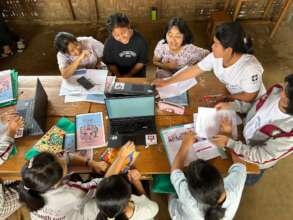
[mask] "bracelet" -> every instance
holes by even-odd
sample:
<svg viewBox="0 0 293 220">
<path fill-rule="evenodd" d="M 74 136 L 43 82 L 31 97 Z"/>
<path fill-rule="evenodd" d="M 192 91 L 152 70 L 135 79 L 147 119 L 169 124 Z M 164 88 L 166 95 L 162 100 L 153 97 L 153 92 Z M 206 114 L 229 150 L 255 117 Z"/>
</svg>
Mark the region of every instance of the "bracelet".
<svg viewBox="0 0 293 220">
<path fill-rule="evenodd" d="M 88 162 L 89 164 L 90 159 L 87 159 L 85 163 L 85 166 L 88 167 Z"/>
</svg>

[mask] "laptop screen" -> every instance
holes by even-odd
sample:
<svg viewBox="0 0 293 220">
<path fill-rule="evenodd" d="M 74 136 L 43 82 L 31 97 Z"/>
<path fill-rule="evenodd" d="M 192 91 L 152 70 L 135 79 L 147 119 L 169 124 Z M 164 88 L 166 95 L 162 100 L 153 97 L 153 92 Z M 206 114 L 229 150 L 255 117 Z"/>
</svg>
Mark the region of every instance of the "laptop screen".
<svg viewBox="0 0 293 220">
<path fill-rule="evenodd" d="M 146 96 L 144 97 L 134 97 L 120 98 L 106 99 L 105 101 L 108 113 L 110 119 L 121 118 L 135 117 L 154 116 L 155 114 L 155 103 L 154 96 Z"/>
</svg>

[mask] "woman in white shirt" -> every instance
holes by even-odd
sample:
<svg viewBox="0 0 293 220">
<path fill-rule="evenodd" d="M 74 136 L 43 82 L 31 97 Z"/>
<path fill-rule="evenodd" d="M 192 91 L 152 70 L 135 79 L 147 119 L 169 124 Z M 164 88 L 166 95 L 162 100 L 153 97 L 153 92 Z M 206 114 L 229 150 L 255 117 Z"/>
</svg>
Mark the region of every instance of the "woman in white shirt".
<svg viewBox="0 0 293 220">
<path fill-rule="evenodd" d="M 99 211 L 99 213 L 96 219 L 99 220 L 151 220 L 157 215 L 158 211 L 158 205 L 154 202 L 147 198 L 145 191 L 140 180 L 142 175 L 136 170 L 130 170 L 128 173 L 128 182 L 125 176 L 120 175 L 116 175 L 103 179 L 97 187 L 96 200 Z M 130 183 L 132 183 L 140 195 L 138 196 L 131 194 L 131 187 Z"/>
<path fill-rule="evenodd" d="M 252 102 L 258 97 L 265 93 L 265 88 L 262 82 L 263 67 L 256 58 L 252 54 L 253 52 L 251 39 L 247 36 L 239 23 L 235 22 L 221 24 L 217 29 L 214 38 L 214 42 L 212 46 L 212 53 L 211 53 L 196 65 L 190 67 L 181 73 L 166 80 L 158 79 L 152 83 L 158 87 L 162 87 L 179 81 L 183 81 L 198 76 L 204 72 L 213 70 L 213 71 L 216 76 L 226 87 L 230 94 L 227 98 L 230 100 L 239 100 L 245 102 Z"/>
<path fill-rule="evenodd" d="M 73 34 L 65 32 L 60 32 L 55 36 L 54 43 L 54 48 L 58 51 L 57 56 L 57 60 L 60 71 L 63 78 L 68 78 L 73 75 L 76 70 L 82 68 L 91 69 L 95 69 L 100 67 L 103 54 L 104 46 L 100 41 L 98 41 L 92 37 L 75 37 Z"/>
<path fill-rule="evenodd" d="M 30 214 L 32 220 L 50 219 L 78 220 L 87 219 L 92 219 L 97 214 L 97 210 L 91 208 L 91 212 L 86 211 L 88 206 L 87 202 L 92 203 L 91 200 L 94 196 L 95 188 L 101 179 L 94 179 L 87 183 L 73 182 L 64 180 L 64 175 L 66 175 L 66 165 L 65 161 L 62 161 L 53 154 L 47 152 L 43 152 L 32 159 L 23 167 L 21 172 L 22 180 L 19 187 L 19 195 L 20 201 L 24 203 L 31 212 Z M 69 160 L 73 163 L 83 164 L 97 171 L 104 171 L 105 167 L 103 168 L 101 163 L 90 160 L 87 160 L 79 156 L 72 155 Z"/>
<path fill-rule="evenodd" d="M 186 167 L 184 166 L 189 150 L 196 141 L 196 136 L 192 133 L 187 133 L 184 137 L 180 148 L 176 155 L 171 168 L 171 181 L 177 193 L 177 198 L 171 198 L 169 201 L 169 212 L 172 220 L 232 220 L 236 214 L 241 198 L 247 174 L 245 165 L 238 163 L 237 159 L 232 156 L 232 158 L 235 163 L 230 168 L 227 175 L 224 179 L 217 169 L 206 161 L 202 160 L 197 160 L 192 162 Z"/>
</svg>

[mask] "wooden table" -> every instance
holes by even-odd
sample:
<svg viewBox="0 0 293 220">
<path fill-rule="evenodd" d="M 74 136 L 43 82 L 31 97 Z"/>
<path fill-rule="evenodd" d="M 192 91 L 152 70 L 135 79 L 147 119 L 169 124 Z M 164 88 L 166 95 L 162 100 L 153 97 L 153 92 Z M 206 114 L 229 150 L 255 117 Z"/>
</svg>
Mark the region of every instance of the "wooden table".
<svg viewBox="0 0 293 220">
<path fill-rule="evenodd" d="M 41 76 L 39 77 L 48 95 L 49 103 L 47 129 L 53 126 L 61 116 L 65 116 L 74 121 L 74 115 L 100 111 L 103 112 L 106 137 L 108 136 L 108 132 L 109 124 L 105 105 L 81 102 L 65 104 L 63 97 L 59 96 L 59 90 L 62 80 L 60 76 Z M 196 111 L 200 101 L 201 96 L 208 94 L 215 94 L 225 92 L 225 88 L 219 83 L 213 75 L 206 74 L 208 75 L 201 77 L 201 83 L 190 90 L 189 94 L 190 104 L 190 110 L 186 112 L 186 114 L 182 116 L 157 111 L 156 123 L 159 132 L 160 129 L 180 124 L 192 123 L 193 119 L 192 113 Z M 134 165 L 143 175 L 170 173 L 170 166 L 161 140 L 158 134 L 158 144 L 147 149 L 141 146 L 138 146 L 138 151 L 141 152 L 139 158 Z M 16 140 L 16 143 L 18 151 L 17 155 L 0 166 L 0 177 L 3 179 L 19 179 L 21 168 L 25 162 L 24 156 L 25 152 L 39 140 L 40 136 L 34 137 L 24 137 Z M 34 90 L 37 76 L 24 76 L 19 78 L 19 87 L 20 99 L 32 98 Z M 231 159 L 222 160 L 221 158 L 216 158 L 209 161 L 212 165 L 213 163 L 224 176 L 227 173 L 228 169 L 232 163 Z M 147 83 L 146 79 L 125 78 L 118 80 L 126 82 Z M 257 166 L 249 164 L 247 167 L 249 172 L 254 173 L 260 172 Z M 96 150 L 100 153 L 104 151 L 104 148 Z M 206 94 L 207 88 L 209 88 Z"/>
</svg>

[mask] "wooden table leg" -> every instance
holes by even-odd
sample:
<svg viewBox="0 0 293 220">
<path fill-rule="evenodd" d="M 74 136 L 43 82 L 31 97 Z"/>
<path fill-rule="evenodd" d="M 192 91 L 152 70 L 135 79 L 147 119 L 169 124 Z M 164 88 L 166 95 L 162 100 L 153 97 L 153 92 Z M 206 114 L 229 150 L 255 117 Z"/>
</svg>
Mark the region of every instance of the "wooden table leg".
<svg viewBox="0 0 293 220">
<path fill-rule="evenodd" d="M 274 26 L 272 31 L 270 35 L 270 38 L 273 38 L 275 34 L 279 28 L 280 25 L 288 11 L 293 1 L 293 0 L 287 0 L 283 8 L 275 25 Z"/>
</svg>

